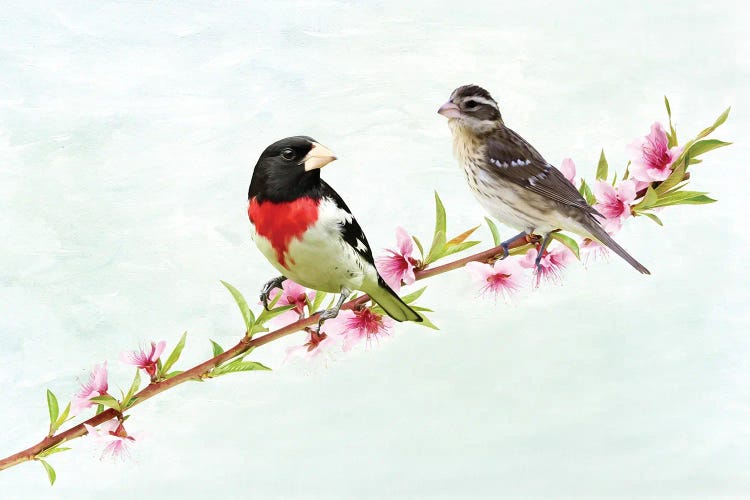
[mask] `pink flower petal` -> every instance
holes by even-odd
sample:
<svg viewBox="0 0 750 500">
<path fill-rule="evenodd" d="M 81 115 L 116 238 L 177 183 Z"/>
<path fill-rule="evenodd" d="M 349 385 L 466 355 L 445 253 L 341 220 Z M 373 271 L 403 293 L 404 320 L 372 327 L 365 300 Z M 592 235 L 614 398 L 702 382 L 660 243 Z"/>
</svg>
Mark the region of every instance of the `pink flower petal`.
<svg viewBox="0 0 750 500">
<path fill-rule="evenodd" d="M 572 183 L 574 183 L 576 172 L 576 168 L 575 164 L 571 158 L 564 158 L 561 163 L 559 169 L 568 180 Z"/>
</svg>

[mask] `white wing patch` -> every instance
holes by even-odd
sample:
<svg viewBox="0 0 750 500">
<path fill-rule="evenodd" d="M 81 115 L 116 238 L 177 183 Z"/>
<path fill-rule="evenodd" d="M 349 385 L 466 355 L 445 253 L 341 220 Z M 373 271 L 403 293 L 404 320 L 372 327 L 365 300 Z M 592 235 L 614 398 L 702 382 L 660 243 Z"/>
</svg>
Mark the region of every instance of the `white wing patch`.
<svg viewBox="0 0 750 500">
<path fill-rule="evenodd" d="M 356 249 L 362 252 L 364 252 L 367 250 L 367 246 L 364 242 L 359 239 L 357 239 L 357 244 Z"/>
<path fill-rule="evenodd" d="M 502 168 L 515 167 L 520 166 L 524 166 L 528 165 L 532 162 L 528 159 L 524 159 L 512 160 L 510 163 L 506 162 L 502 162 L 494 158 L 490 158 L 490 162 L 496 166 Z"/>
</svg>

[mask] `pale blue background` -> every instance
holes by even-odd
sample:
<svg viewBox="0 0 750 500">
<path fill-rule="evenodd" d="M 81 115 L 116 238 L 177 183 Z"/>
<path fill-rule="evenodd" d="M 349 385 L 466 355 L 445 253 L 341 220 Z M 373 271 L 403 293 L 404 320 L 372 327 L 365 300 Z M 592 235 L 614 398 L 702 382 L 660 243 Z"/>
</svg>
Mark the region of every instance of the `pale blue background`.
<svg viewBox="0 0 750 500">
<path fill-rule="evenodd" d="M 317 138 L 340 156 L 323 174 L 350 203 L 377 249 L 392 245 L 397 222 L 427 239 L 432 223 L 432 189 L 439 190 L 449 210 L 449 226 L 457 232 L 483 220 L 451 156 L 448 128 L 435 111 L 456 85 L 474 82 L 488 87 L 501 104 L 506 120 L 556 163 L 570 155 L 588 177 L 603 146 L 614 166 L 625 164 L 624 146 L 664 117 L 662 94 L 669 94 L 681 137 L 692 136 L 731 104 L 734 114 L 716 136 L 738 144 L 710 155 L 693 172 L 692 188 L 710 191 L 720 204 L 664 210 L 664 229 L 645 219 L 628 225 L 618 239 L 654 273 L 641 277 L 620 260 L 568 271 L 564 285 L 524 294 L 511 305 L 479 299 L 464 271 L 432 281 L 423 303 L 434 307 L 441 333 L 403 324 L 393 339 L 320 368 L 282 367 L 283 344 L 260 350 L 253 357 L 280 370 L 246 374 L 181 387 L 140 406 L 129 423 L 130 431 L 145 434 L 125 465 L 102 461 L 86 438 L 73 443 L 75 450 L 50 458 L 60 477 L 51 489 L 39 464 L 26 464 L 0 474 L 0 498 L 267 498 L 692 497 L 750 497 L 750 373 L 747 307 L 748 79 L 750 67 L 749 13 L 743 2 L 576 2 L 268 2 L 69 2 L 15 2 L 0 11 L 0 351 L 0 452 L 3 456 L 33 443 L 46 432 L 45 387 L 69 397 L 94 363 L 110 359 L 112 386 L 128 384 L 131 370 L 116 362 L 117 353 L 154 338 L 174 343 L 184 329 L 190 332 L 184 361 L 198 362 L 209 354 L 209 337 L 229 346 L 241 332 L 241 319 L 219 279 L 229 280 L 250 296 L 274 272 L 250 243 L 244 203 L 251 168 L 263 147 L 282 136 L 304 133 Z"/>
</svg>

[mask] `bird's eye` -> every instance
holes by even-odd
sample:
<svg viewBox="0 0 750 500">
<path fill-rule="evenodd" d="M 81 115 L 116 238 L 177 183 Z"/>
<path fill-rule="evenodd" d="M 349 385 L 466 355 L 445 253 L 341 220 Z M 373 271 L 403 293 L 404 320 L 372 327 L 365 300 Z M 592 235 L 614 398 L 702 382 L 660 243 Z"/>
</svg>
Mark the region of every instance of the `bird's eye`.
<svg viewBox="0 0 750 500">
<path fill-rule="evenodd" d="M 479 103 L 473 100 L 469 100 L 464 103 L 464 106 L 467 108 L 475 108 L 479 106 Z"/>
<path fill-rule="evenodd" d="M 295 152 L 291 149 L 289 148 L 285 148 L 281 153 L 282 158 L 288 161 L 294 160 L 296 156 Z"/>
</svg>

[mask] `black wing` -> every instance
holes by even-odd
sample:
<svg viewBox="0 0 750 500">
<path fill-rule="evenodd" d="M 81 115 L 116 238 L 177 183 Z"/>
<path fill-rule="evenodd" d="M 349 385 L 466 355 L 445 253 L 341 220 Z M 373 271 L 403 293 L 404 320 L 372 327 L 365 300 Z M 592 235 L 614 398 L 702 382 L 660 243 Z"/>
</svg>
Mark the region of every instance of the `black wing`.
<svg viewBox="0 0 750 500">
<path fill-rule="evenodd" d="M 371 265 L 375 266 L 372 250 L 363 231 L 357 221 L 344 201 L 333 188 L 321 179 L 322 193 L 323 196 L 333 199 L 337 205 L 351 216 L 350 221 L 345 221 L 342 227 L 342 233 L 344 241 L 349 245 Z"/>
<path fill-rule="evenodd" d="M 600 215 L 594 208 L 590 206 L 571 182 L 556 168 L 547 162 L 538 151 L 514 131 L 506 127 L 502 127 L 487 139 L 487 160 L 493 174 L 540 195 L 566 205 L 574 206 L 594 215 Z"/>
</svg>

